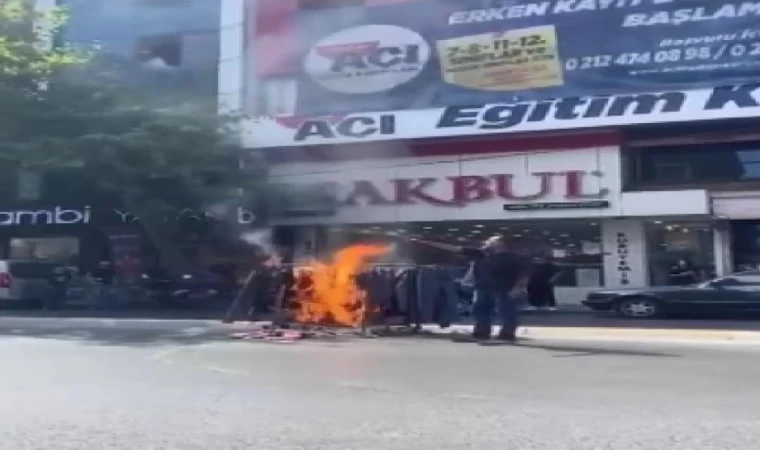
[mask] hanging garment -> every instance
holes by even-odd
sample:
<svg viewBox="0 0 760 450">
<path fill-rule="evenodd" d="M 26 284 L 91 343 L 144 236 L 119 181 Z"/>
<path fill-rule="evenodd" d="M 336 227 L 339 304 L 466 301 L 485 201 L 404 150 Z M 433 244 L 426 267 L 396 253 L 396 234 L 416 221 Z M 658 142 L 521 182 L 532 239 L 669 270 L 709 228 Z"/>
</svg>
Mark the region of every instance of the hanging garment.
<svg viewBox="0 0 760 450">
<path fill-rule="evenodd" d="M 419 270 L 417 278 L 417 294 L 416 296 L 420 313 L 419 317 L 420 323 L 435 323 L 443 327 L 450 326 L 456 315 L 458 298 L 456 285 L 452 276 L 444 270 L 436 267 L 426 267 Z"/>
</svg>

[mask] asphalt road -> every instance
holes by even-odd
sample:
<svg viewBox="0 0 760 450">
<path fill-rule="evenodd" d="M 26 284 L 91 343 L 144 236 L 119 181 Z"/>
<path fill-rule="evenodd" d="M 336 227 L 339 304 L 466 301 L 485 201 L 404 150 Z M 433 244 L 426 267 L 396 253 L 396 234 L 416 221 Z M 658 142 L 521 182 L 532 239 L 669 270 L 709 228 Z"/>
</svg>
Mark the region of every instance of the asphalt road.
<svg viewBox="0 0 760 450">
<path fill-rule="evenodd" d="M 710 346 L 629 343 L 529 341 L 518 347 L 457 344 L 440 339 L 389 339 L 281 344 L 227 340 L 223 330 L 182 321 L 134 322 L 111 320 L 0 319 L 0 450 L 52 449 L 65 450 L 160 449 L 164 450 L 291 449 L 327 450 L 602 449 L 756 449 L 760 418 L 760 348 L 729 344 Z"/>
</svg>

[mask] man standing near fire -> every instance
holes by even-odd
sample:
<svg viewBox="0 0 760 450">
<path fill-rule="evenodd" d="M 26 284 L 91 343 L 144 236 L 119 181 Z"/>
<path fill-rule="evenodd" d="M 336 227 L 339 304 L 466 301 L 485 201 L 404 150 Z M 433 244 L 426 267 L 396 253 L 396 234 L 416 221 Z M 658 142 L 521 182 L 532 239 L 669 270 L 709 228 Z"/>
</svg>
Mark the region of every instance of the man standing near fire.
<svg viewBox="0 0 760 450">
<path fill-rule="evenodd" d="M 472 311 L 475 322 L 472 338 L 477 341 L 484 341 L 491 338 L 494 309 L 498 310 L 502 328 L 495 339 L 515 344 L 518 324 L 517 296 L 524 291 L 527 284 L 530 267 L 528 260 L 509 250 L 503 236 L 497 235 L 486 240 L 481 248 L 471 248 L 417 239 L 412 239 L 412 241 L 443 250 L 460 253 L 473 261 L 471 268 L 475 291 L 475 303 Z"/>
</svg>

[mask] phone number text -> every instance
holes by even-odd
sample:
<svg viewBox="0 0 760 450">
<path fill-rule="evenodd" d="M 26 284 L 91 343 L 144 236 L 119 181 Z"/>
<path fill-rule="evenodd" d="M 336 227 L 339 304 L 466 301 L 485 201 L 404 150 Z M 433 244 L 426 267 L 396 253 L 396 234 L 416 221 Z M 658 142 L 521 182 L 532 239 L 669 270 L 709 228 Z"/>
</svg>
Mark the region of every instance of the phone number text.
<svg viewBox="0 0 760 450">
<path fill-rule="evenodd" d="M 704 47 L 674 48 L 642 52 L 630 52 L 617 55 L 596 55 L 565 59 L 564 64 L 565 70 L 569 71 L 621 66 L 627 66 L 661 64 L 692 61 L 696 62 L 707 61 L 716 61 L 725 59 L 755 57 L 760 58 L 760 41 L 750 43 L 737 43 L 725 44 L 719 47 Z"/>
</svg>

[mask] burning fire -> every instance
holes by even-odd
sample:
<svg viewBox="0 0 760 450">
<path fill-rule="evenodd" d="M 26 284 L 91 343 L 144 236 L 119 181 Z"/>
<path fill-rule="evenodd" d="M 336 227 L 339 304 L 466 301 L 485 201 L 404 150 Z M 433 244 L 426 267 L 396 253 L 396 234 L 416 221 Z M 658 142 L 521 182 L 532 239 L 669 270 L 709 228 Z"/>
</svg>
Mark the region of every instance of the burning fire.
<svg viewBox="0 0 760 450">
<path fill-rule="evenodd" d="M 357 285 L 356 278 L 371 258 L 383 255 L 391 251 L 391 247 L 375 245 L 353 245 L 338 251 L 329 263 L 313 261 L 297 275 L 295 292 L 298 306 L 294 319 L 300 323 L 328 323 L 352 327 L 360 324 L 364 316 L 366 292 Z"/>
</svg>

